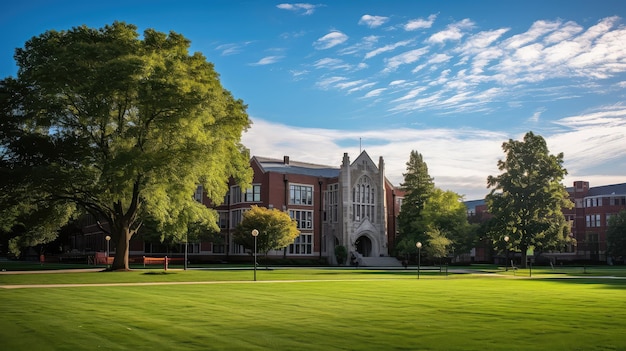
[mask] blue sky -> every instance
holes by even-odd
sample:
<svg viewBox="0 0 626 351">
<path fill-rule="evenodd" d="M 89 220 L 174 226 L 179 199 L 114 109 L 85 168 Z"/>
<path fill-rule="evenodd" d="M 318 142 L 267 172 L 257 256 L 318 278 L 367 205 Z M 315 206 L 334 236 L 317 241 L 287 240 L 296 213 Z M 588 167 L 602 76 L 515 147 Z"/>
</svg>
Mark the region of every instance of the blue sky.
<svg viewBox="0 0 626 351">
<path fill-rule="evenodd" d="M 563 152 L 569 173 L 564 183 L 570 187 L 574 180 L 589 180 L 592 186 L 626 182 L 626 1 L 531 0 L 519 1 L 339 1 L 290 3 L 278 1 L 109 1 L 31 1 L 4 3 L 0 16 L 0 78 L 17 74 L 12 53 L 32 37 L 50 29 L 62 30 L 83 24 L 98 28 L 117 20 L 137 25 L 140 31 L 150 28 L 181 33 L 193 42 L 190 50 L 202 52 L 217 70 L 226 89 L 246 102 L 253 125 L 242 139 L 254 155 L 282 158 L 285 154 L 295 160 L 339 166 L 344 151 L 354 160 L 363 148 L 375 161 L 384 156 L 387 178 L 399 186 L 411 149 L 421 152 L 438 187 L 464 195 L 468 200 L 481 198 L 487 193 L 486 176 L 499 174 L 495 163 L 504 156 L 501 143 L 530 131 L 545 137 L 552 154 Z"/>
</svg>

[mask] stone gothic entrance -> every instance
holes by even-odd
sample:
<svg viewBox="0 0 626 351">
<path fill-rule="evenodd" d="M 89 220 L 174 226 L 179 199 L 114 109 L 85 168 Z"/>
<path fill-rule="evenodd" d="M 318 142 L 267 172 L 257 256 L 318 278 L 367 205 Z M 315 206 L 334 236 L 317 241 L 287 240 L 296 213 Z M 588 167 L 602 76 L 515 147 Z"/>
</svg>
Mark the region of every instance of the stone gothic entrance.
<svg viewBox="0 0 626 351">
<path fill-rule="evenodd" d="M 370 257 L 372 253 L 372 243 L 370 239 L 365 236 L 361 236 L 356 240 L 355 244 L 356 250 L 364 257 Z"/>
</svg>

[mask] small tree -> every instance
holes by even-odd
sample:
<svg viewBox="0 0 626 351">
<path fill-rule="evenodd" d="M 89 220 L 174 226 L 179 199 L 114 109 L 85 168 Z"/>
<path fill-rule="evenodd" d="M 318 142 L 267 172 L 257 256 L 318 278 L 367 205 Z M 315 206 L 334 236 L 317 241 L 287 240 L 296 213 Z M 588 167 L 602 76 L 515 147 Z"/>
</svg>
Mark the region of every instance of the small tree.
<svg viewBox="0 0 626 351">
<path fill-rule="evenodd" d="M 626 257 L 626 210 L 622 210 L 621 212 L 616 215 L 610 217 L 608 224 L 607 235 L 607 255 L 613 258 Z"/>
<path fill-rule="evenodd" d="M 257 250 L 261 252 L 266 256 L 269 251 L 283 248 L 294 242 L 294 241 L 300 234 L 295 220 L 290 217 L 288 213 L 275 209 L 268 209 L 264 207 L 252 206 L 250 210 L 246 211 L 243 215 L 242 221 L 236 228 L 233 237 L 235 243 L 242 245 L 246 248 L 252 250 L 254 247 L 254 238 L 251 234 L 254 229 L 258 230 L 257 243 Z"/>
<path fill-rule="evenodd" d="M 344 264 L 346 261 L 348 253 L 346 247 L 342 245 L 337 245 L 334 250 L 336 259 L 338 264 Z"/>
</svg>

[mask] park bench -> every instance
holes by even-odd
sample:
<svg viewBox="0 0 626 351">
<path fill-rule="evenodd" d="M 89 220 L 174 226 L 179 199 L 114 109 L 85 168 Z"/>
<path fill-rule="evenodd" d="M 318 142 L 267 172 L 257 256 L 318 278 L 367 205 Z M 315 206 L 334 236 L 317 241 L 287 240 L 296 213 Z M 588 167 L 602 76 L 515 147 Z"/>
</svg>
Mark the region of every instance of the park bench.
<svg viewBox="0 0 626 351">
<path fill-rule="evenodd" d="M 163 265 L 163 266 L 166 271 L 168 269 L 168 265 L 172 262 L 179 262 L 184 263 L 184 258 L 168 258 L 167 256 L 163 257 L 151 257 L 143 256 L 143 264 L 144 268 L 148 265 L 152 265 L 156 264 Z"/>
</svg>

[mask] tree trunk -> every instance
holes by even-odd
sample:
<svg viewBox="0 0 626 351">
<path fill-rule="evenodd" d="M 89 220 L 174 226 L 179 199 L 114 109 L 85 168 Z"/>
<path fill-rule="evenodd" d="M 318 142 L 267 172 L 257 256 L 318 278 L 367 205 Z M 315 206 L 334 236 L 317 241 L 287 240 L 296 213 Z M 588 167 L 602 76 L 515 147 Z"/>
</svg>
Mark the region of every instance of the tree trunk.
<svg viewBox="0 0 626 351">
<path fill-rule="evenodd" d="M 123 228 L 113 235 L 117 238 L 116 253 L 114 259 L 111 269 L 115 271 L 116 270 L 130 271 L 129 262 L 129 243 L 131 236 L 130 230 L 127 228 Z"/>
<path fill-rule="evenodd" d="M 527 262 L 527 248 L 521 247 L 521 266 L 522 268 L 526 268 L 528 267 Z"/>
</svg>

